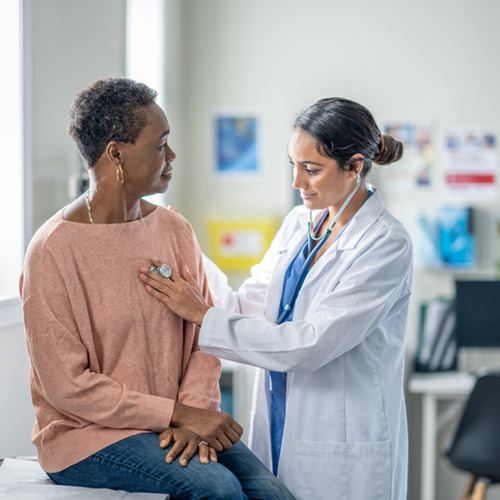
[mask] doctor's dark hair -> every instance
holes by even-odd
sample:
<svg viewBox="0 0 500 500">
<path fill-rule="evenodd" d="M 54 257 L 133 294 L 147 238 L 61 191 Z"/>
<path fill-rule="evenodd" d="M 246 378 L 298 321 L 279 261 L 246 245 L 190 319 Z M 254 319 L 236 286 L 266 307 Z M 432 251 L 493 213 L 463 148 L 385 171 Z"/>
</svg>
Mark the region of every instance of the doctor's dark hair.
<svg viewBox="0 0 500 500">
<path fill-rule="evenodd" d="M 147 124 L 145 108 L 154 103 L 158 93 L 146 85 L 126 78 L 107 78 L 97 80 L 88 87 L 80 92 L 75 98 L 70 109 L 70 115 L 67 132 L 76 145 L 82 157 L 89 168 L 93 167 L 105 151 L 107 145 L 112 141 L 133 144 Z"/>
<path fill-rule="evenodd" d="M 326 98 L 318 101 L 301 113 L 295 120 L 294 127 L 301 129 L 313 137 L 317 144 L 318 152 L 324 156 L 336 160 L 340 168 L 345 171 L 351 171 L 355 166 L 348 163 L 354 154 L 360 153 L 364 158 L 364 162 L 361 175 L 366 176 L 370 170 L 373 162 L 383 166 L 401 159 L 403 152 L 403 144 L 391 136 L 382 134 L 369 110 L 354 101 L 342 98 Z"/>
</svg>

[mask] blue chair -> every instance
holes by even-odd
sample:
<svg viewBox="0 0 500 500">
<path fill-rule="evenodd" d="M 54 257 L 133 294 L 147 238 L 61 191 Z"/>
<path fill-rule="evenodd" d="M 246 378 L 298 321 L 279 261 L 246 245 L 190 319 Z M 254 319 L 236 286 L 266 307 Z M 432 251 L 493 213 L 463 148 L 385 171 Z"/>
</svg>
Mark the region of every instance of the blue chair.
<svg viewBox="0 0 500 500">
<path fill-rule="evenodd" d="M 469 472 L 472 476 L 461 500 L 467 500 L 472 496 L 472 500 L 483 500 L 489 485 L 500 482 L 500 372 L 492 372 L 478 378 L 466 404 L 450 450 L 445 454 L 451 463 L 458 469 Z"/>
</svg>

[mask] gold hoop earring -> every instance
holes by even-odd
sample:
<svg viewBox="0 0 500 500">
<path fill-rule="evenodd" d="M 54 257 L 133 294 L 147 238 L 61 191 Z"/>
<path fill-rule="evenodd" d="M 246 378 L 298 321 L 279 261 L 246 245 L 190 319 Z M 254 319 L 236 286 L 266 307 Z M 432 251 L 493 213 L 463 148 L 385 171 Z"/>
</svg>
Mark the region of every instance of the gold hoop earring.
<svg viewBox="0 0 500 500">
<path fill-rule="evenodd" d="M 116 176 L 117 181 L 121 184 L 124 182 L 124 176 L 121 164 L 117 165 Z"/>
</svg>

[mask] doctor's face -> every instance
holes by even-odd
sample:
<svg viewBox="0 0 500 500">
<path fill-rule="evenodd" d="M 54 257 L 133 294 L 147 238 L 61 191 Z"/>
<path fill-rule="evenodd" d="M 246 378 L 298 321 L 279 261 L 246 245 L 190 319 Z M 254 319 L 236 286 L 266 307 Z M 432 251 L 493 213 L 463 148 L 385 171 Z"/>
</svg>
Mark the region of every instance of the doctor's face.
<svg viewBox="0 0 500 500">
<path fill-rule="evenodd" d="M 294 176 L 293 187 L 299 190 L 305 206 L 311 210 L 334 207 L 337 211 L 355 186 L 353 181 L 356 177 L 356 173 L 341 170 L 336 160 L 321 155 L 317 149 L 317 144 L 314 138 L 300 128 L 296 128 L 293 132 L 289 144 L 289 153 L 290 161 L 294 167 Z"/>
</svg>

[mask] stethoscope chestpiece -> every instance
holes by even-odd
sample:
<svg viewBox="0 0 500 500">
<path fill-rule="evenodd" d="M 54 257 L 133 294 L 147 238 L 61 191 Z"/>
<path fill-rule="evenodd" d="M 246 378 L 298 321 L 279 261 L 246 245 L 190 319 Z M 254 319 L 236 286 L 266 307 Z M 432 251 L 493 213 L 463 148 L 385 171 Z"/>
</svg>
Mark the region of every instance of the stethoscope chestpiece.
<svg viewBox="0 0 500 500">
<path fill-rule="evenodd" d="M 172 274 L 171 268 L 167 265 L 163 264 L 158 267 L 154 266 L 156 265 L 151 265 L 149 269 L 154 272 L 161 275 L 163 277 L 167 279 L 170 279 Z"/>
</svg>

